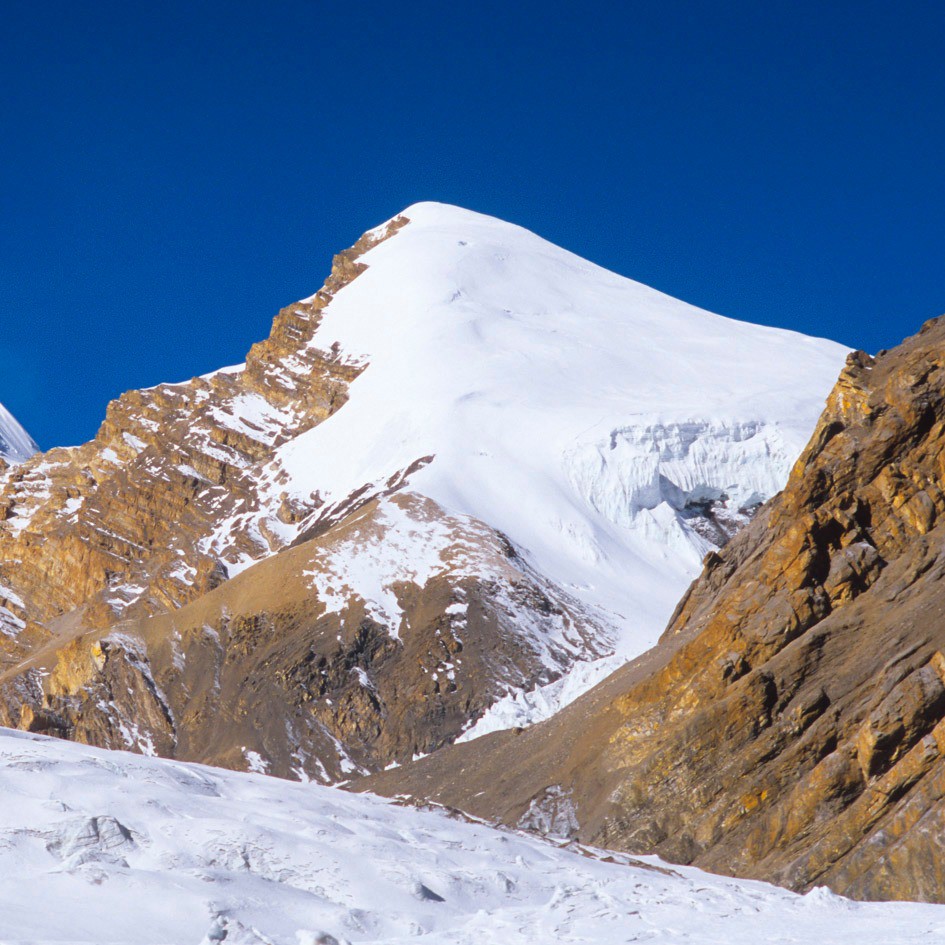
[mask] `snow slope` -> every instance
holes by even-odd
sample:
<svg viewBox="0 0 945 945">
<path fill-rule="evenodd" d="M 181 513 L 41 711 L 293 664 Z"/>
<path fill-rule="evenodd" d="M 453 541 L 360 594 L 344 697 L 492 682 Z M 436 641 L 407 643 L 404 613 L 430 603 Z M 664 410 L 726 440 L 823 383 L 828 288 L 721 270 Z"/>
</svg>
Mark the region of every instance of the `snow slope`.
<svg viewBox="0 0 945 945">
<path fill-rule="evenodd" d="M 427 457 L 434 459 L 409 477 L 408 488 L 433 499 L 451 513 L 470 515 L 505 533 L 535 569 L 562 587 L 614 629 L 607 643 L 616 656 L 525 705 L 504 705 L 492 727 L 531 720 L 560 705 L 567 686 L 570 699 L 618 663 L 652 645 L 713 542 L 697 530 L 699 508 L 708 502 L 730 519 L 779 490 L 815 424 L 848 350 L 835 343 L 713 315 L 591 264 L 517 226 L 451 206 L 423 202 L 403 211 L 411 222 L 360 258 L 368 269 L 333 297 L 311 345 L 367 367 L 349 388 L 349 401 L 328 420 L 280 448 L 276 460 L 262 476 L 269 496 L 265 527 L 290 540 L 309 523 L 303 521 L 294 532 L 273 514 L 286 493 L 305 501 L 315 493 L 331 507 L 368 484 L 380 492 L 389 479 Z M 355 566 L 340 592 L 375 597 L 378 575 L 361 588 Z M 226 539 L 231 522 L 208 547 L 227 559 Z M 252 562 L 229 557 L 231 574 Z"/>
<path fill-rule="evenodd" d="M 852 903 L 819 889 L 803 897 L 761 883 L 732 880 L 615 855 L 607 863 L 591 851 L 400 806 L 371 796 L 126 754 L 0 729 L 0 942 L 39 945 L 198 945 L 377 943 L 598 943 L 646 942 L 679 945 L 794 943 L 885 945 L 938 941 L 945 933 L 945 906 Z"/>
<path fill-rule="evenodd" d="M 10 463 L 19 463 L 30 457 L 38 449 L 35 443 L 23 428 L 4 406 L 0 403 L 0 457 Z"/>
</svg>

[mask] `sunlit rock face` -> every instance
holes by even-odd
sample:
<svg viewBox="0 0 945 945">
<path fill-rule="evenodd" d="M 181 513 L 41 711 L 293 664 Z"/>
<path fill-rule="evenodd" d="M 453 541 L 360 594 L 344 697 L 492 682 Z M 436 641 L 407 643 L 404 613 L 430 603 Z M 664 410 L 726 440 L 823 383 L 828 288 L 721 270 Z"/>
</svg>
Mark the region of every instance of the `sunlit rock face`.
<svg viewBox="0 0 945 945">
<path fill-rule="evenodd" d="M 723 549 L 708 556 L 702 574 L 683 599 L 656 649 L 625 667 L 549 721 L 523 733 L 475 741 L 367 783 L 375 790 L 412 793 L 527 827 L 539 815 L 559 821 L 566 801 L 571 834 L 587 841 L 806 889 L 821 884 L 855 898 L 945 900 L 945 584 L 945 320 L 940 319 L 881 357 L 851 354 L 811 440 L 785 486 Z"/>
</svg>

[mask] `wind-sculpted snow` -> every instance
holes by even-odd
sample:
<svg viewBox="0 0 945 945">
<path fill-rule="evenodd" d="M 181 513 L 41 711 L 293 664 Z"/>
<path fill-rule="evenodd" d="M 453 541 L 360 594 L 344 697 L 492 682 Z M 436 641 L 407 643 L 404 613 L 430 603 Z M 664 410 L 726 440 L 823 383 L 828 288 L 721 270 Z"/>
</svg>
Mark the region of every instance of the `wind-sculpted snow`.
<svg viewBox="0 0 945 945">
<path fill-rule="evenodd" d="M 18 463 L 27 459 L 37 451 L 37 446 L 30 436 L 4 406 L 0 403 L 0 460 L 4 460 L 9 463 Z"/>
<path fill-rule="evenodd" d="M 671 945 L 765 945 L 769 943 L 892 945 L 937 941 L 945 934 L 945 907 L 914 904 L 859 904 L 818 889 L 803 897 L 760 883 L 726 879 L 699 872 L 548 841 L 334 789 L 102 750 L 0 729 L 0 941 L 14 945 L 198 945 L 292 945 L 429 942 L 444 945 L 644 942 Z M 538 803 L 535 818 L 553 816 Z"/>
</svg>

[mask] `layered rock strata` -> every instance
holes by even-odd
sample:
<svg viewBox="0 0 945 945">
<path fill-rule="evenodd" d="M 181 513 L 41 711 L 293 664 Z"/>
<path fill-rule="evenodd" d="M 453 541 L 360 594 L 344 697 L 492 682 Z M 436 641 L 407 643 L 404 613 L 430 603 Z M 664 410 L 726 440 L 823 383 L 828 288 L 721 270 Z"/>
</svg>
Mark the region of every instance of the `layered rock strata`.
<svg viewBox="0 0 945 945">
<path fill-rule="evenodd" d="M 337 351 L 323 351 L 311 344 L 321 313 L 334 295 L 364 270 L 357 258 L 407 222 L 399 217 L 383 233 L 371 232 L 335 259 L 329 279 L 314 297 L 283 309 L 275 318 L 269 339 L 252 347 L 245 364 L 186 382 L 130 392 L 110 404 L 97 437 L 80 447 L 50 449 L 0 473 L 0 586 L 6 589 L 5 607 L 24 628 L 0 647 L 0 660 L 10 665 L 67 624 L 105 628 L 120 619 L 159 613 L 196 599 L 228 577 L 222 557 L 251 561 L 280 548 L 279 520 L 295 521 L 318 508 L 317 495 L 306 509 L 295 502 L 278 506 L 269 529 L 241 527 L 260 506 L 259 472 L 280 445 L 322 421 L 345 403 L 347 387 L 364 366 L 345 361 Z"/>
<path fill-rule="evenodd" d="M 261 562 L 193 602 L 163 615 L 120 621 L 109 630 L 83 631 L 66 642 L 60 637 L 0 678 L 1 723 L 109 748 L 120 748 L 322 782 L 334 782 L 434 751 L 448 743 L 510 687 L 550 681 L 578 653 L 598 645 L 583 614 L 562 593 L 533 573 L 501 536 L 476 522 L 447 515 L 428 499 L 402 492 L 385 505 L 376 499 L 324 534 Z M 396 516 L 408 517 L 413 527 L 427 526 L 427 537 L 438 546 L 439 564 L 426 575 L 398 582 L 387 600 L 388 614 L 355 595 L 332 598 L 333 562 L 355 535 L 360 555 L 367 556 L 366 539 L 378 550 L 395 540 Z"/>
</svg>

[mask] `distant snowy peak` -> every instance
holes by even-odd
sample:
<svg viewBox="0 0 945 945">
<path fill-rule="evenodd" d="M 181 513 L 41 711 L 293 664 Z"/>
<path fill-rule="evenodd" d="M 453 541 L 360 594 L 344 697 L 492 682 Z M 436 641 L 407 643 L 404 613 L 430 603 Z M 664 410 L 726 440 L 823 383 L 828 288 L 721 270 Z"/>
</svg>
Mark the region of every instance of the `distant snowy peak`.
<svg viewBox="0 0 945 945">
<path fill-rule="evenodd" d="M 27 459 L 38 450 L 37 445 L 24 429 L 2 404 L 0 404 L 0 460 L 4 460 L 9 463 L 19 463 Z"/>
</svg>

